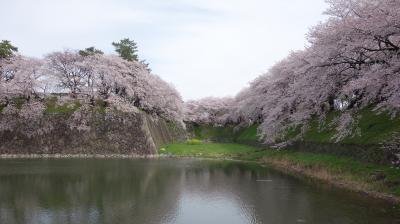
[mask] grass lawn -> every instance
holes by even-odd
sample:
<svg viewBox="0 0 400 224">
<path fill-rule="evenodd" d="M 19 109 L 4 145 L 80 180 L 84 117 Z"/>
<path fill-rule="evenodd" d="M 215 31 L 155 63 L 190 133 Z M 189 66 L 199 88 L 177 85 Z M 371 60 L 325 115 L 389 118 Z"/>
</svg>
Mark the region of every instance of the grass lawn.
<svg viewBox="0 0 400 224">
<path fill-rule="evenodd" d="M 218 158 L 221 157 L 240 157 L 257 151 L 257 148 L 245 145 L 226 143 L 202 143 L 200 142 L 195 144 L 189 143 L 184 143 L 170 144 L 159 150 L 159 154 L 169 154 L 179 156 L 189 156 L 210 157 Z"/>
<path fill-rule="evenodd" d="M 392 195 L 400 197 L 400 170 L 383 165 L 379 165 L 360 162 L 349 158 L 339 157 L 331 155 L 289 151 L 262 150 L 251 146 L 236 144 L 208 143 L 197 142 L 195 143 L 189 142 L 187 143 L 169 144 L 160 149 L 158 153 L 177 156 L 191 156 L 209 158 L 229 158 L 247 161 L 252 161 L 265 162 L 277 167 L 292 170 L 330 182 L 336 182 L 343 185 L 347 185 L 348 188 L 355 188 L 358 190 L 370 191 Z"/>
</svg>

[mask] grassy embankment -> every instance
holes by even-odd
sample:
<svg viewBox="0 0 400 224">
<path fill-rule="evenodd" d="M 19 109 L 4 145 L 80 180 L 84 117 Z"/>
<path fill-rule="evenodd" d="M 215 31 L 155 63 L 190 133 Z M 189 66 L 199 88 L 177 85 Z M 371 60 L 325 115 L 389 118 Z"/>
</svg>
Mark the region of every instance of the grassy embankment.
<svg viewBox="0 0 400 224">
<path fill-rule="evenodd" d="M 233 126 L 221 127 L 214 127 L 210 125 L 206 125 L 200 126 L 196 125 L 191 127 L 191 131 L 196 139 L 209 140 L 214 142 L 235 143 L 248 144 L 253 145 L 257 145 L 258 139 L 257 135 L 257 131 L 258 125 L 253 125 L 235 132 Z"/>
<path fill-rule="evenodd" d="M 372 111 L 372 106 L 359 111 L 352 116 L 358 117 L 358 127 L 360 135 L 355 134 L 340 141 L 343 144 L 368 145 L 378 144 L 390 140 L 394 133 L 400 133 L 400 115 L 395 118 L 391 118 L 390 114 L 384 112 L 378 113 Z M 192 131 L 196 139 L 208 139 L 212 141 L 219 142 L 252 143 L 257 142 L 257 125 L 253 125 L 249 127 L 242 129 L 237 132 L 234 132 L 233 127 L 193 126 Z M 324 143 L 336 143 L 334 137 L 336 133 L 334 120 L 338 117 L 340 112 L 334 111 L 327 114 L 323 124 L 320 124 L 318 118 L 313 119 L 310 123 L 308 130 L 303 137 L 303 142 Z M 292 138 L 300 133 L 300 127 L 296 127 L 289 130 L 285 136 L 285 140 Z"/>
<path fill-rule="evenodd" d="M 358 117 L 357 121 L 360 135 L 356 135 L 345 138 L 339 143 L 347 144 L 368 145 L 381 143 L 390 140 L 393 134 L 400 132 L 400 116 L 391 119 L 391 115 L 385 112 L 378 113 L 374 112 L 372 107 L 368 107 L 359 111 L 352 116 Z M 326 117 L 324 125 L 319 125 L 318 119 L 314 119 L 311 123 L 309 128 L 304 137 L 304 141 L 322 143 L 335 143 L 333 136 L 336 134 L 334 120 L 339 114 L 339 112 L 330 112 Z"/>
</svg>

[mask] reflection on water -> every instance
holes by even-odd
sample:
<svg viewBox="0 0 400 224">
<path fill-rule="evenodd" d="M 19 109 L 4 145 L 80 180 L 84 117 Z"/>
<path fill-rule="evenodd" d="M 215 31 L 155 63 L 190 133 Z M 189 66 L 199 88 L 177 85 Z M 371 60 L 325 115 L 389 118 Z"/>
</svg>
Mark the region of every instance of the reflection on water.
<svg viewBox="0 0 400 224">
<path fill-rule="evenodd" d="M 166 160 L 90 159 L 39 159 L 37 160 L 0 160 L 0 223 L 141 223 L 192 223 L 314 223 L 399 223 L 399 217 L 389 204 L 364 198 L 357 195 L 305 182 L 257 165 L 234 162 L 164 159 Z"/>
</svg>

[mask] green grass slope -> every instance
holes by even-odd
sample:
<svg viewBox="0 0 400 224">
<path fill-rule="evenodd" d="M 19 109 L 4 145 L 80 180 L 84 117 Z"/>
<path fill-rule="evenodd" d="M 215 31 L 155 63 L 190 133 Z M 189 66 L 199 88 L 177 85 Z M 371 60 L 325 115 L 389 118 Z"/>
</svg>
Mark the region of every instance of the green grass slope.
<svg viewBox="0 0 400 224">
<path fill-rule="evenodd" d="M 194 125 L 188 130 L 192 132 L 195 138 L 203 140 L 209 140 L 217 142 L 234 142 L 255 145 L 260 142 L 258 140 L 257 131 L 258 125 L 254 125 L 235 131 L 233 126 L 219 127 L 215 127 L 211 125 Z"/>
<path fill-rule="evenodd" d="M 339 143 L 350 144 L 356 144 L 360 145 L 377 144 L 387 141 L 391 139 L 393 134 L 400 131 L 400 116 L 393 118 L 389 114 L 385 112 L 377 113 L 370 107 L 361 110 L 356 114 L 354 116 L 358 117 L 358 127 L 361 135 L 356 135 L 345 138 Z M 337 112 L 332 112 L 328 114 L 328 115 L 324 123 L 321 128 L 316 118 L 310 124 L 310 129 L 306 133 L 304 137 L 304 141 L 308 142 L 327 143 L 334 143 L 335 141 L 333 138 L 336 133 L 335 127 L 332 123 L 333 119 L 340 114 Z"/>
</svg>

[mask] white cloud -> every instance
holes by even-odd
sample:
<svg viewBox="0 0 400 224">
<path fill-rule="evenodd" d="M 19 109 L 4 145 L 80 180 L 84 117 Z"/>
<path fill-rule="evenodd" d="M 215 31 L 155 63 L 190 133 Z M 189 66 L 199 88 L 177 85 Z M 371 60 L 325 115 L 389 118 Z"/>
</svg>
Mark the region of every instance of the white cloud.
<svg viewBox="0 0 400 224">
<path fill-rule="evenodd" d="M 149 61 L 154 72 L 168 81 L 174 83 L 185 99 L 198 98 L 210 95 L 218 96 L 233 95 L 251 80 L 288 54 L 290 50 L 301 49 L 305 44 L 305 35 L 309 27 L 323 19 L 322 12 L 326 6 L 323 0 L 273 0 L 176 0 L 132 1 L 90 0 L 86 1 L 70 0 L 41 0 L 33 1 L 27 0 L 1 1 L 0 3 L 1 12 L 0 17 L 0 39 L 9 39 L 18 46 L 23 54 L 38 56 L 65 48 L 81 48 L 93 45 L 110 53 L 112 52 L 111 42 L 125 37 L 131 37 L 138 42 L 141 56 Z"/>
</svg>

